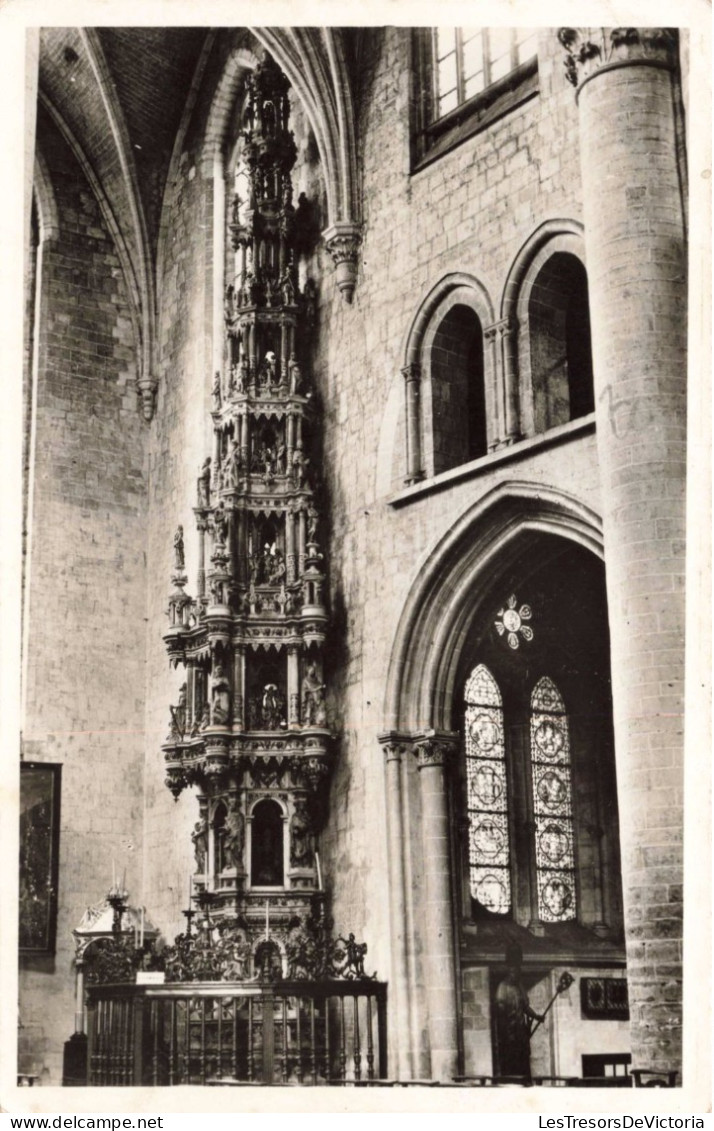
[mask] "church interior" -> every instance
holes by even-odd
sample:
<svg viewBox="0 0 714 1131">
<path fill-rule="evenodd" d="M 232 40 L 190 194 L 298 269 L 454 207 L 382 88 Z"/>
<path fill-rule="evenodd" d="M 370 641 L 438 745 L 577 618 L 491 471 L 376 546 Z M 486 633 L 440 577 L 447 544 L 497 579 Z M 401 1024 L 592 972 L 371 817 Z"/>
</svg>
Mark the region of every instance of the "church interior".
<svg viewBox="0 0 714 1131">
<path fill-rule="evenodd" d="M 539 1087 L 682 1085 L 684 599 L 687 369 L 687 35 L 670 28 L 190 27 L 48 27 L 27 32 L 29 104 L 25 247 L 18 1083 L 36 1086 L 229 1085 Z"/>
</svg>

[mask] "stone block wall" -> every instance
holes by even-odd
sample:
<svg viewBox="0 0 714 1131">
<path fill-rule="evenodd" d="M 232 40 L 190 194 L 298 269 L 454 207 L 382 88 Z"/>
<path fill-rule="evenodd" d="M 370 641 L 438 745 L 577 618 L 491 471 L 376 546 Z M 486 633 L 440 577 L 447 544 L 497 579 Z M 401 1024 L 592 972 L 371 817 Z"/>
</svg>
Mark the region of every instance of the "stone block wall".
<svg viewBox="0 0 714 1131">
<path fill-rule="evenodd" d="M 28 549 L 27 660 L 25 671 L 24 759 L 62 764 L 59 907 L 56 956 L 21 959 L 20 1019 L 25 1035 L 33 1032 L 34 1068 L 43 1083 L 60 1083 L 62 1043 L 74 1030 L 74 942 L 71 932 L 88 906 L 102 899 L 111 884 L 113 860 L 136 902 L 140 898 L 143 759 L 146 495 L 145 431 L 135 398 L 136 348 L 126 290 L 119 261 L 98 204 L 65 141 L 41 111 L 38 121 L 38 146 L 51 170 L 58 215 L 58 235 L 44 244 L 40 277 L 37 404 L 30 487 L 31 538 Z"/>
<path fill-rule="evenodd" d="M 474 275 L 487 288 L 496 311 L 513 259 L 536 227 L 546 219 L 581 217 L 577 115 L 554 37 L 544 34 L 539 45 L 540 95 L 411 177 L 409 170 L 409 32 L 387 28 L 365 79 L 359 126 L 366 223 L 354 304 L 347 308 L 334 291 L 328 272 L 321 281 L 319 379 L 325 414 L 325 467 L 331 499 L 333 529 L 331 547 L 332 601 L 346 633 L 337 678 L 342 698 L 342 751 L 333 782 L 330 824 L 324 838 L 325 872 L 346 880 L 335 886 L 336 917 L 364 935 L 375 954 L 373 965 L 385 977 L 389 969 L 383 757 L 375 736 L 382 729 L 386 676 L 399 616 L 418 568 L 453 523 L 497 484 L 515 479 L 565 487 L 597 511 L 599 483 L 594 438 L 582 433 L 557 447 L 514 457 L 513 462 L 485 464 L 481 473 L 396 509 L 387 501 L 402 484 L 407 460 L 397 449 L 404 439 L 396 419 L 402 413 L 406 335 L 423 298 L 446 273 L 461 271 Z M 409 824 L 418 846 L 420 819 L 417 790 L 410 799 Z M 414 876 L 417 917 L 420 893 Z"/>
</svg>

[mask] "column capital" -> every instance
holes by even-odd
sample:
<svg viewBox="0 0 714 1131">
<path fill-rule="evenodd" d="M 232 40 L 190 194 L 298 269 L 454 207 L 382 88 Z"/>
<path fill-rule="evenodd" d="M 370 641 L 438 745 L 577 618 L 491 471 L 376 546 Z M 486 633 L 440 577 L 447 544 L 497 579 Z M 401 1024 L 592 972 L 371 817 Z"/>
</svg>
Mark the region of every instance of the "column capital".
<svg viewBox="0 0 714 1131">
<path fill-rule="evenodd" d="M 402 756 L 409 751 L 411 743 L 407 736 L 399 733 L 390 731 L 378 734 L 377 738 L 382 748 L 386 763 L 393 762 L 401 762 Z"/>
<path fill-rule="evenodd" d="M 406 382 L 415 381 L 419 381 L 421 377 L 421 365 L 416 362 L 412 362 L 401 368 L 401 372 Z"/>
<path fill-rule="evenodd" d="M 593 27 L 570 28 L 563 27 L 558 30 L 558 38 L 566 53 L 565 66 L 567 79 L 578 89 L 601 70 L 628 65 L 646 64 L 670 68 L 675 65 L 677 37 L 674 29 L 658 27 L 601 28 Z"/>
<path fill-rule="evenodd" d="M 417 766 L 419 770 L 430 767 L 442 767 L 447 764 L 458 745 L 459 735 L 454 732 L 439 732 L 430 730 L 414 736 L 413 742 L 417 758 Z"/>
<path fill-rule="evenodd" d="M 505 317 L 484 328 L 484 335 L 487 340 L 491 340 L 497 337 L 503 338 L 515 333 L 518 327 L 516 319 L 511 316 Z"/>
</svg>

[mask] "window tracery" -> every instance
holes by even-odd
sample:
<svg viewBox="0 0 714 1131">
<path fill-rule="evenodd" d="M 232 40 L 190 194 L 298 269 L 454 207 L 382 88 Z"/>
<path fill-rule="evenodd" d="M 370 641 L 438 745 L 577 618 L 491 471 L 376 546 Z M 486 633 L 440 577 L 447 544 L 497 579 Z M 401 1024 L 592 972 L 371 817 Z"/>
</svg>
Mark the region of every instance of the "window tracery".
<svg viewBox="0 0 714 1131">
<path fill-rule="evenodd" d="M 559 922 L 574 919 L 576 915 L 575 869 L 569 724 L 564 702 L 559 690 L 549 677 L 543 677 L 535 685 L 531 698 L 530 734 L 538 905 L 539 918 L 545 922 Z"/>
<path fill-rule="evenodd" d="M 501 694 L 495 680 L 485 665 L 478 665 L 472 672 L 465 689 L 465 714 L 467 798 L 469 833 L 469 885 L 472 898 L 492 913 L 503 915 L 511 910 L 511 892 L 508 808 L 503 714 Z"/>
</svg>

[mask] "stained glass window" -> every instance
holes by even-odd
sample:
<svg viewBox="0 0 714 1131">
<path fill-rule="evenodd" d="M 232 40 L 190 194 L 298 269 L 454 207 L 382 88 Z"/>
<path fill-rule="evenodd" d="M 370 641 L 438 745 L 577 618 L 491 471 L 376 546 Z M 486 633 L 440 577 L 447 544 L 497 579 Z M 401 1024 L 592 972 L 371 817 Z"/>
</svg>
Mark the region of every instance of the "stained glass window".
<svg viewBox="0 0 714 1131">
<path fill-rule="evenodd" d="M 469 838 L 469 884 L 472 898 L 492 913 L 505 914 L 511 910 L 511 893 L 508 806 L 502 700 L 498 685 L 485 665 L 478 665 L 472 672 L 465 689 L 465 741 Z"/>
<path fill-rule="evenodd" d="M 530 733 L 539 918 L 545 922 L 560 922 L 574 919 L 576 915 L 575 869 L 569 726 L 563 698 L 551 679 L 543 677 L 536 683 L 531 698 Z"/>
</svg>

